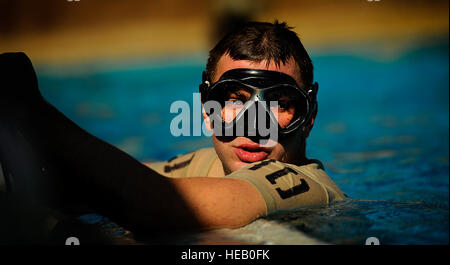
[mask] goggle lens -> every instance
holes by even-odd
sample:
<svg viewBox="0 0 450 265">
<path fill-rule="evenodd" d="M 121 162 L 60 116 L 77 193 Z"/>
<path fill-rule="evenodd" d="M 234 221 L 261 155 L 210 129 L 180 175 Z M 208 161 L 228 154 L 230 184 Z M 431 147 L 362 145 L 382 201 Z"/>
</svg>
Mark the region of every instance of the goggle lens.
<svg viewBox="0 0 450 265">
<path fill-rule="evenodd" d="M 246 86 L 238 82 L 231 81 L 218 84 L 211 90 L 209 100 L 214 100 L 220 103 L 222 108 L 221 115 L 222 120 L 228 123 L 232 122 L 240 112 L 246 110 L 246 105 L 249 104 L 249 100 L 260 101 L 265 101 L 268 110 L 270 110 L 276 119 L 281 128 L 285 128 L 295 121 L 304 117 L 307 112 L 307 99 L 301 92 L 292 86 L 284 85 L 275 86 L 265 89 L 257 89 Z"/>
</svg>

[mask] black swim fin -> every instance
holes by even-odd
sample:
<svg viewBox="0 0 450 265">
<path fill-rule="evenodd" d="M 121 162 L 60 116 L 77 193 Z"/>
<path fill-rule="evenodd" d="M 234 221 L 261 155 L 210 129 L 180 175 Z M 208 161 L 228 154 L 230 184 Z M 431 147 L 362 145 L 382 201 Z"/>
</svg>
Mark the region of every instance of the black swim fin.
<svg viewBox="0 0 450 265">
<path fill-rule="evenodd" d="M 144 184 L 159 175 L 126 153 L 112 145 L 90 134 L 65 116 L 43 98 L 39 91 L 35 72 L 29 58 L 24 53 L 0 54 L 1 87 L 0 92 L 0 162 L 4 171 L 9 191 L 14 192 L 30 201 L 35 201 L 62 212 L 70 214 L 81 214 L 93 210 L 125 225 L 128 221 L 128 206 L 124 206 L 125 198 L 134 199 L 137 192 L 144 194 L 149 184 Z M 140 202 L 132 201 L 133 204 L 140 205 Z M 148 201 L 142 201 L 142 205 L 147 205 Z M 125 187 L 138 187 L 129 189 Z"/>
<path fill-rule="evenodd" d="M 30 60 L 25 54 L 20 53 L 5 53 L 0 55 L 0 149 L 0 164 L 3 174 L 4 189 L 27 202 L 38 204 L 46 204 L 58 201 L 53 194 L 58 181 L 52 180 L 46 177 L 48 168 L 56 168 L 42 150 L 40 141 L 45 139 L 31 136 L 37 131 L 33 128 L 27 129 L 28 125 L 32 124 L 37 117 L 33 114 L 42 113 L 46 103 L 38 89 L 37 77 Z"/>
<path fill-rule="evenodd" d="M 90 134 L 65 116 L 49 103 L 45 101 L 39 92 L 35 73 L 29 59 L 23 54 L 7 54 L 0 56 L 1 83 L 0 94 L 0 162 L 9 180 L 9 189 L 30 201 L 34 201 L 64 214 L 81 214 L 92 211 L 107 217 L 111 220 L 132 231 L 157 232 L 169 227 L 171 230 L 201 227 L 191 208 L 171 182 L 118 148 Z M 180 223 L 180 217 L 185 218 Z"/>
<path fill-rule="evenodd" d="M 43 98 L 38 88 L 37 77 L 30 60 L 22 51 L 17 53 L 8 53 L 0 54 L 0 115 L 5 115 L 11 118 L 21 112 L 22 112 L 28 109 L 28 105 L 34 105 L 42 102 Z"/>
</svg>

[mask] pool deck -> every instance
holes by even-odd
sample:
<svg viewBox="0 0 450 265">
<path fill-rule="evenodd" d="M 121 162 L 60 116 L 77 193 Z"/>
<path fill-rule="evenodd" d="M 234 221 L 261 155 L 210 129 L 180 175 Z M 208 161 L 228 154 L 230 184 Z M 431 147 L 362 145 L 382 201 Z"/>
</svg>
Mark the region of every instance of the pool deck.
<svg viewBox="0 0 450 265">
<path fill-rule="evenodd" d="M 365 49 L 354 50 L 353 44 L 375 51 L 387 57 L 395 56 L 398 52 L 417 42 L 430 41 L 441 36 L 448 36 L 448 1 L 425 2 L 421 1 L 381 1 L 377 2 L 361 1 L 321 1 L 319 5 L 314 2 L 276 1 L 254 15 L 256 20 L 271 21 L 275 18 L 289 23 L 300 36 L 306 48 L 314 53 L 329 52 L 337 49 L 355 53 L 365 52 Z M 90 24 L 85 23 L 81 20 L 68 26 L 67 21 L 76 21 L 71 12 L 66 13 L 67 20 L 60 20 L 51 31 L 19 31 L 1 38 L 0 51 L 25 51 L 35 64 L 69 64 L 90 61 L 161 57 L 191 54 L 200 54 L 206 56 L 214 41 L 210 37 L 213 24 L 212 16 L 207 9 L 187 17 L 168 15 L 142 17 L 138 19 L 120 19 L 113 21 Z M 169 8 L 166 13 L 172 12 Z M 101 16 L 97 19 L 101 22 Z"/>
</svg>

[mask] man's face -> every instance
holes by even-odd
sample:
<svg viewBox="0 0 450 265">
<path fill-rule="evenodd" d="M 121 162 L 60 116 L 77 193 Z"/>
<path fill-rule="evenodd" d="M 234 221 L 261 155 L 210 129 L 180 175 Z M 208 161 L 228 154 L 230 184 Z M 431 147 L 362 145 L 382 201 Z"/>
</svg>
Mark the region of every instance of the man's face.
<svg viewBox="0 0 450 265">
<path fill-rule="evenodd" d="M 246 137 L 236 137 L 231 140 L 226 141 L 213 135 L 213 141 L 216 152 L 221 160 L 226 174 L 233 172 L 248 164 L 266 159 L 273 159 L 284 162 L 291 163 L 295 163 L 299 158 L 303 154 L 301 150 L 304 139 L 298 134 L 279 141 L 266 147 L 261 146 L 257 143 Z M 289 75 L 295 79 L 299 86 L 303 87 L 300 77 L 300 72 L 298 66 L 294 60 L 289 60 L 286 64 L 282 64 L 278 66 L 273 62 L 267 63 L 266 61 L 256 62 L 244 60 L 234 60 L 227 55 L 222 56 L 217 65 L 215 75 L 212 79 L 213 83 L 218 81 L 222 74 L 230 70 L 238 68 L 260 69 L 267 70 L 278 71 Z M 287 121 L 279 114 L 279 120 L 280 126 Z M 208 125 L 208 119 L 205 113 L 203 115 Z"/>
</svg>

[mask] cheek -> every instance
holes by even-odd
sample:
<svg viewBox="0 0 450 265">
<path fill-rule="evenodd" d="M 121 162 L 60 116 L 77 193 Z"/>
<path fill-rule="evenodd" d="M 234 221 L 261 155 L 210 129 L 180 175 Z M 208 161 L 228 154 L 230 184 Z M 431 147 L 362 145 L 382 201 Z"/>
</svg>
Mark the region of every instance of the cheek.
<svg viewBox="0 0 450 265">
<path fill-rule="evenodd" d="M 233 104 L 228 104 L 223 108 L 221 114 L 222 114 L 222 118 L 226 121 L 225 122 L 229 123 L 233 121 L 238 113 L 243 109 L 242 105 L 237 105 L 237 106 Z"/>
<path fill-rule="evenodd" d="M 274 114 L 281 128 L 284 128 L 288 126 L 292 121 L 294 117 L 295 111 L 294 109 L 290 109 L 282 111 L 275 108 L 271 108 L 272 113 Z"/>
<path fill-rule="evenodd" d="M 217 139 L 215 135 L 212 136 L 213 140 L 213 144 L 217 154 L 221 160 L 221 161 L 225 161 L 225 162 L 230 159 L 230 154 L 231 148 L 228 143 L 225 143 Z"/>
<path fill-rule="evenodd" d="M 288 126 L 291 122 L 293 118 L 293 115 L 280 115 L 278 118 L 278 122 L 281 128 L 284 128 Z"/>
<path fill-rule="evenodd" d="M 217 139 L 215 135 L 212 136 L 213 142 L 216 153 L 221 161 L 225 174 L 227 175 L 233 172 L 237 169 L 234 165 L 233 155 L 232 148 L 229 144 L 230 143 L 225 143 Z"/>
<path fill-rule="evenodd" d="M 216 150 L 216 151 L 218 154 L 222 152 L 223 146 L 224 145 L 221 141 L 220 142 L 214 134 L 212 136 L 213 144 Z"/>
</svg>

